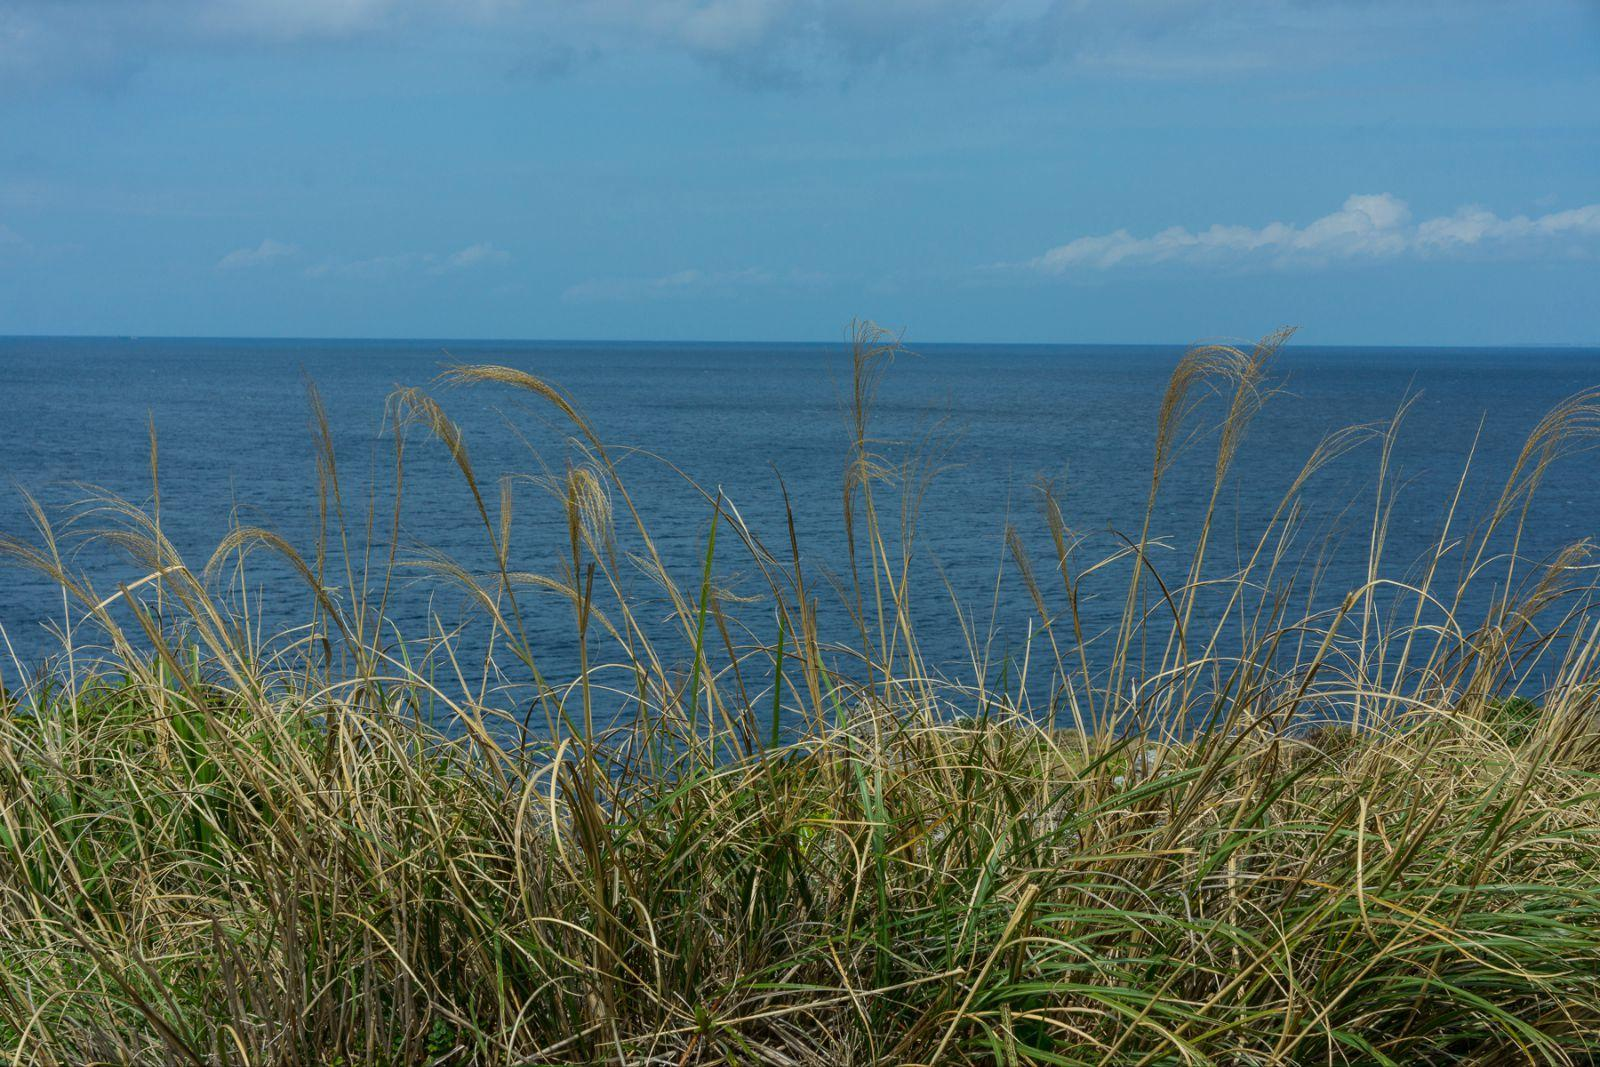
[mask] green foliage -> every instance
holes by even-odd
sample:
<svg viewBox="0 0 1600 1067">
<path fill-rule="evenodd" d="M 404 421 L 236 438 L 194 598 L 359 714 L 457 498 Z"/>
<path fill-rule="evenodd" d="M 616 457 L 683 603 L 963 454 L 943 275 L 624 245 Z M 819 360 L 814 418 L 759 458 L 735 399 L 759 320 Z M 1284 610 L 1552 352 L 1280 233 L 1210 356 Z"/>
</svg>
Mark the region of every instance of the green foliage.
<svg viewBox="0 0 1600 1067">
<path fill-rule="evenodd" d="M 1512 744 L 1523 744 L 1536 735 L 1541 717 L 1541 708 L 1535 700 L 1521 696 L 1513 696 L 1490 701 L 1487 708 L 1487 720 L 1500 730 L 1506 741 Z"/>
</svg>

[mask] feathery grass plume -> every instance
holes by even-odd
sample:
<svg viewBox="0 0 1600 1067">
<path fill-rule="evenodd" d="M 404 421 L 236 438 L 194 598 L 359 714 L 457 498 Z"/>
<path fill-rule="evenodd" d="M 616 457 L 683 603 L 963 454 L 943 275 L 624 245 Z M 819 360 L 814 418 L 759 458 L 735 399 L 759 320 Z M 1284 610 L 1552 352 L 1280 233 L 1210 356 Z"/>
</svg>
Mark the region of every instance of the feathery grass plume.
<svg viewBox="0 0 1600 1067">
<path fill-rule="evenodd" d="M 57 582 L 70 609 L 65 666 L 22 676 L 0 695 L 0 1042 L 15 1064 L 731 1064 L 1586 1064 L 1600 1056 L 1600 623 L 1587 541 L 1537 561 L 1520 554 L 1528 501 L 1547 469 L 1593 439 L 1596 394 L 1580 394 L 1539 425 L 1486 514 L 1463 514 L 1465 472 L 1426 558 L 1397 571 L 1384 553 L 1398 421 L 1329 435 L 1227 561 L 1207 552 L 1230 479 L 1251 477 L 1244 434 L 1273 387 L 1266 370 L 1285 333 L 1252 348 L 1201 347 L 1181 360 L 1160 409 L 1146 511 L 1130 536 L 1099 540 L 1048 480 L 1036 489 L 1042 520 L 996 519 L 1027 639 L 1002 671 L 948 582 L 971 671 L 925 658 L 910 605 L 925 576 L 914 533 L 944 453 L 876 438 L 869 411 L 898 341 L 864 323 L 853 329 L 842 515 L 850 557 L 837 614 L 822 609 L 828 582 L 803 553 L 792 509 L 780 530 L 754 530 L 727 496 L 704 487 L 706 543 L 689 565 L 663 555 L 612 451 L 569 396 L 528 372 L 488 365 L 453 369 L 444 382 L 532 393 L 571 427 L 567 458 L 485 491 L 459 428 L 429 392 L 402 389 L 391 406 L 397 494 L 412 424 L 442 442 L 463 480 L 494 565 L 478 571 L 431 548 L 401 554 L 400 508 L 379 537 L 377 500 L 353 517 L 316 394 L 319 529 L 312 547 L 246 525 L 224 532 L 207 566 L 191 570 L 165 536 L 163 514 L 91 490 L 62 524 L 29 499 L 35 539 L 0 537 L 0 556 Z M 1328 587 L 1332 540 L 1308 535 L 1306 493 L 1326 469 L 1374 445 L 1380 473 L 1355 587 Z M 264 636 L 235 591 L 261 547 L 284 558 L 312 595 L 303 625 Z M 411 634 L 385 615 L 399 571 L 463 591 L 491 638 L 476 644 L 438 616 Z M 1201 522 L 1168 574 L 1162 492 L 1186 446 L 1215 442 Z M 130 578 L 103 592 L 72 567 L 69 535 L 121 551 Z M 558 569 L 542 574 L 511 520 L 541 506 L 559 520 Z M 561 626 L 573 636 L 570 661 L 547 638 Z M 1087 609 L 1112 589 L 1107 623 Z M 728 579 L 745 562 L 758 588 Z"/>
</svg>

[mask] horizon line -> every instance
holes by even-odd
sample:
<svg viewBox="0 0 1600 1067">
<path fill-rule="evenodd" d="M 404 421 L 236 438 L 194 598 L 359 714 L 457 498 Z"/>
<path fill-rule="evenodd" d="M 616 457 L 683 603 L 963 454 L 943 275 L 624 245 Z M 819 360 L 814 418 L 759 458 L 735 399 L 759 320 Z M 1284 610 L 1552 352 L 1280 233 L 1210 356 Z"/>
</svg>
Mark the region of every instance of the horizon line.
<svg viewBox="0 0 1600 1067">
<path fill-rule="evenodd" d="M 604 338 L 422 335 L 398 336 L 340 334 L 195 334 L 141 333 L 0 333 L 0 341 L 41 340 L 114 341 L 337 342 L 558 345 L 757 346 L 809 347 L 851 343 L 847 335 L 831 339 L 791 339 L 745 338 L 736 339 L 608 337 Z M 1261 339 L 1240 335 L 1218 335 L 1183 341 L 1104 341 L 901 340 L 902 346 L 911 351 L 924 346 L 950 347 L 1061 348 L 1086 347 L 1156 348 L 1191 348 L 1212 344 L 1253 345 Z M 1600 338 L 1587 341 L 1520 340 L 1463 343 L 1373 342 L 1301 342 L 1291 338 L 1284 347 L 1379 349 L 1600 349 Z"/>
</svg>

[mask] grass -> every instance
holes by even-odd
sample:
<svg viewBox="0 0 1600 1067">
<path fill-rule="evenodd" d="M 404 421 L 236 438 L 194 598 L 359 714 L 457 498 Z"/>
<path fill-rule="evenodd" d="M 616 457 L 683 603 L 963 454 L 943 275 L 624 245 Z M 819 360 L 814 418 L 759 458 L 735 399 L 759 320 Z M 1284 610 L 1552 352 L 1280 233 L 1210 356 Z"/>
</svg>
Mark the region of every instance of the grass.
<svg viewBox="0 0 1600 1067">
<path fill-rule="evenodd" d="M 832 583 L 803 561 L 793 522 L 766 542 L 713 492 L 703 557 L 680 585 L 607 448 L 568 396 L 506 367 L 457 367 L 448 380 L 527 393 L 570 427 L 568 464 L 541 477 L 566 519 L 563 569 L 534 575 L 512 548 L 511 494 L 480 485 L 462 436 L 432 392 L 400 391 L 393 402 L 396 469 L 418 427 L 444 444 L 464 479 L 492 564 L 474 573 L 433 554 L 405 560 L 376 503 L 352 521 L 315 395 L 327 535 L 301 553 L 265 530 L 233 529 L 207 567 L 188 568 L 162 534 L 158 494 L 146 508 L 98 495 L 86 506 L 146 580 L 100 591 L 72 569 L 43 508 L 37 538 L 0 540 L 7 556 L 54 577 L 98 642 L 0 701 L 0 1038 L 17 1064 L 1154 1064 L 1591 1063 L 1600 1058 L 1600 640 L 1585 546 L 1536 562 L 1520 554 L 1527 505 L 1549 464 L 1584 446 L 1600 423 L 1600 396 L 1577 396 L 1540 425 L 1483 516 L 1443 511 L 1436 551 L 1396 576 L 1383 555 L 1392 425 L 1333 434 L 1236 560 L 1209 550 L 1249 420 L 1271 392 L 1268 364 L 1281 336 L 1250 350 L 1204 347 L 1184 357 L 1161 408 L 1147 521 L 1099 559 L 1042 484 L 1038 529 L 1008 528 L 1010 581 L 1036 615 L 1015 668 L 992 670 L 974 627 L 972 675 L 954 678 L 924 662 L 912 620 L 914 517 L 927 481 L 871 435 L 870 404 L 894 344 L 864 325 L 853 348 L 852 449 L 844 500 L 851 566 Z M 1378 474 L 1365 584 L 1326 591 L 1298 543 L 1302 491 L 1324 465 L 1361 446 L 1376 450 Z M 491 637 L 478 660 L 446 629 L 404 640 L 385 619 L 392 583 L 408 561 L 468 591 Z M 1183 450 L 1215 448 L 1207 521 L 1174 574 L 1158 566 L 1161 493 Z M 263 636 L 237 594 L 258 550 L 285 556 L 308 582 L 305 626 Z M 557 677 L 527 634 L 557 614 L 570 620 L 578 666 Z M 1122 583 L 1110 628 L 1094 628 L 1084 601 L 1113 574 Z M 759 596 L 723 585 L 732 557 L 762 579 Z M 849 605 L 846 633 L 822 633 L 823 596 Z"/>
</svg>

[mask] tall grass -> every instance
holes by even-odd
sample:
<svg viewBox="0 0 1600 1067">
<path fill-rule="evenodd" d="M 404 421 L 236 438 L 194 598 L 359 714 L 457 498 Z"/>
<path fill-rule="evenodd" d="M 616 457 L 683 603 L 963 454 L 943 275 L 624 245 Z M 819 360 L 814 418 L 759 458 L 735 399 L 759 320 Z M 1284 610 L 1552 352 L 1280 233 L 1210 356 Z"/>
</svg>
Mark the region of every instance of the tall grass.
<svg viewBox="0 0 1600 1067">
<path fill-rule="evenodd" d="M 1445 507 L 1430 556 L 1397 573 L 1384 556 L 1394 426 L 1358 427 L 1328 437 L 1234 559 L 1214 559 L 1213 538 L 1250 421 L 1270 394 L 1276 336 L 1251 349 L 1201 347 L 1181 360 L 1160 409 L 1146 519 L 1103 556 L 1070 524 L 1052 486 L 1038 486 L 1039 522 L 1006 528 L 1012 576 L 1033 615 L 1023 650 L 998 672 L 969 616 L 970 674 L 928 662 L 912 619 L 917 517 L 928 474 L 875 438 L 869 412 L 893 339 L 862 325 L 852 345 L 851 456 L 842 485 L 849 566 L 831 581 L 806 561 L 794 524 L 758 533 L 712 491 L 703 554 L 692 571 L 668 564 L 610 446 L 556 386 L 504 366 L 455 367 L 441 383 L 515 391 L 549 407 L 571 434 L 566 464 L 538 473 L 565 518 L 562 570 L 533 574 L 513 540 L 513 489 L 482 483 L 438 393 L 404 389 L 391 406 L 397 487 L 419 430 L 445 447 L 467 488 L 488 567 L 400 550 L 398 501 L 349 507 L 327 423 L 313 394 L 323 536 L 299 549 L 265 529 L 234 528 L 205 567 L 186 564 L 163 534 L 159 510 L 96 494 L 84 510 L 137 565 L 116 589 L 97 588 L 67 564 L 51 514 L 36 506 L 37 538 L 0 540 L 0 552 L 55 579 L 97 644 L 0 700 L 0 1039 L 16 1063 L 302 1064 L 769 1063 L 783 1064 L 1590 1063 L 1600 1054 L 1600 626 L 1586 544 L 1538 561 L 1521 553 L 1528 504 L 1549 466 L 1600 430 L 1600 393 L 1574 397 L 1538 426 L 1485 514 Z M 1378 470 L 1365 580 L 1349 590 L 1319 587 L 1316 544 L 1301 544 L 1305 488 L 1330 461 L 1368 447 Z M 408 563 L 466 591 L 488 629 L 475 659 L 446 626 L 402 637 L 387 620 L 393 586 Z M 1203 525 L 1173 574 L 1161 569 L 1161 500 L 1182 451 L 1215 449 Z M 304 626 L 269 635 L 237 596 L 257 550 L 287 559 L 309 589 Z M 1115 574 L 1123 584 L 1110 629 L 1095 626 L 1084 599 Z M 577 667 L 533 640 L 556 616 L 569 620 Z M 723 583 L 730 560 L 759 578 L 759 595 Z M 828 597 L 845 605 L 848 627 L 823 633 Z"/>
</svg>

